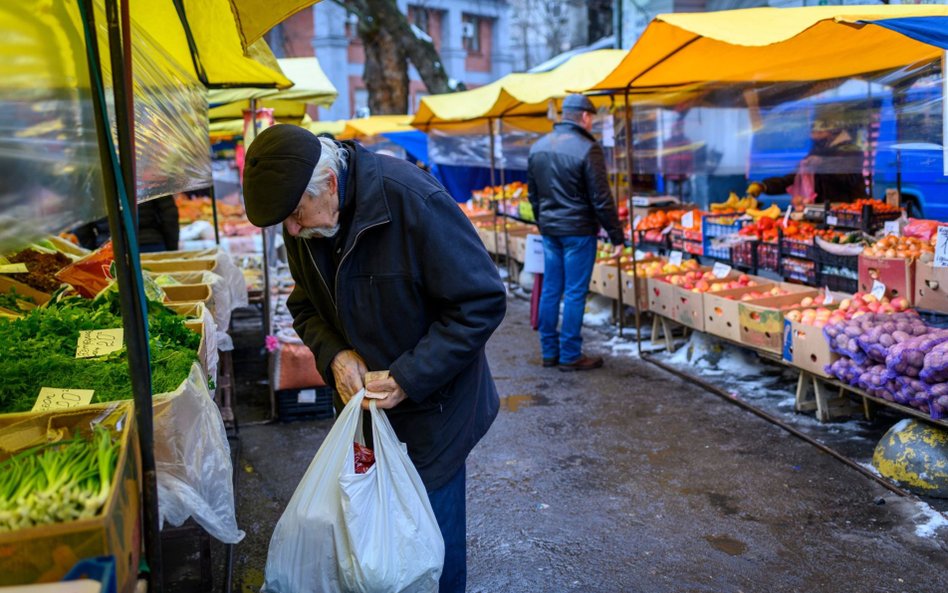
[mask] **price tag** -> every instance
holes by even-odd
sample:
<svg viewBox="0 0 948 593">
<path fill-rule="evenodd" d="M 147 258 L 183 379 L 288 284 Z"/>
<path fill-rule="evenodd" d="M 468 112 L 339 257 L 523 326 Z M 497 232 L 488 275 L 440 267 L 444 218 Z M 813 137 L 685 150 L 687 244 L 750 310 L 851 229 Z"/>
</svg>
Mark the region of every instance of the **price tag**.
<svg viewBox="0 0 948 593">
<path fill-rule="evenodd" d="M 642 216 L 640 215 L 636 215 L 633 220 L 633 223 L 632 228 L 636 230 L 642 220 Z"/>
<path fill-rule="evenodd" d="M 838 224 L 838 220 L 836 216 L 832 215 L 827 215 L 826 218 L 826 224 L 830 226 L 835 226 Z"/>
<path fill-rule="evenodd" d="M 612 114 L 606 113 L 603 118 L 602 133 L 602 143 L 605 148 L 610 148 L 615 146 L 615 126 Z"/>
<path fill-rule="evenodd" d="M 666 235 L 672 231 L 674 227 L 674 224 L 669 224 L 668 226 L 664 228 L 661 234 Z"/>
<path fill-rule="evenodd" d="M 635 253 L 635 258 L 638 262 L 639 261 L 643 260 L 648 257 L 648 254 L 636 248 Z"/>
<path fill-rule="evenodd" d="M 688 229 L 692 229 L 694 225 L 694 211 L 689 211 L 682 216 L 681 222 L 683 227 Z"/>
<path fill-rule="evenodd" d="M 717 278 L 721 279 L 726 278 L 730 274 L 732 270 L 731 266 L 720 262 L 716 262 L 713 267 L 712 274 Z"/>
<path fill-rule="evenodd" d="M 934 267 L 948 267 L 948 226 L 939 226 L 937 229 L 937 235 L 934 258 Z"/>
<path fill-rule="evenodd" d="M 303 389 L 298 392 L 298 403 L 302 404 L 307 403 L 315 403 L 316 399 L 316 393 L 315 389 Z"/>
<path fill-rule="evenodd" d="M 682 262 L 683 255 L 681 251 L 672 251 L 669 256 L 669 263 L 676 266 L 681 266 Z"/>
<path fill-rule="evenodd" d="M 881 300 L 885 294 L 886 290 L 886 286 L 881 281 L 875 280 L 872 285 L 871 294 L 877 299 Z"/>
<path fill-rule="evenodd" d="M 786 228 L 789 222 L 791 213 L 792 211 L 792 204 L 788 205 L 784 218 L 783 223 L 783 227 Z"/>
<path fill-rule="evenodd" d="M 893 235 L 899 237 L 901 233 L 900 225 L 898 220 L 894 221 L 888 221 L 884 223 L 884 231 L 886 235 Z"/>
<path fill-rule="evenodd" d="M 124 347 L 123 337 L 124 333 L 122 328 L 102 330 L 80 331 L 76 352 L 76 358 L 89 358 L 101 356 L 120 350 Z"/>
<path fill-rule="evenodd" d="M 830 289 L 826 285 L 824 295 L 824 300 L 823 305 L 829 305 L 834 303 L 834 299 Z"/>
<path fill-rule="evenodd" d="M 25 263 L 18 263 L 16 264 L 8 264 L 0 265 L 0 274 L 27 273 L 29 272 Z"/>
<path fill-rule="evenodd" d="M 41 412 L 54 411 L 72 408 L 90 404 L 95 390 L 60 388 L 55 388 L 43 387 L 32 409 L 33 412 Z"/>
<path fill-rule="evenodd" d="M 513 197 L 515 198 L 519 198 L 523 195 L 523 191 L 524 191 L 522 187 L 518 187 L 513 193 Z"/>
</svg>

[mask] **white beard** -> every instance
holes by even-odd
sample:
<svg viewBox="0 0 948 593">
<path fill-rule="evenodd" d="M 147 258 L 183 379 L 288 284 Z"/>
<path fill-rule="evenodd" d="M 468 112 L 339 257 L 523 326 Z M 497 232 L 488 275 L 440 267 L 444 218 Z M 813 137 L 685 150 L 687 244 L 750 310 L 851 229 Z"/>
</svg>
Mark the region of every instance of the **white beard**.
<svg viewBox="0 0 948 593">
<path fill-rule="evenodd" d="M 303 239 L 322 238 L 331 238 L 335 236 L 341 228 L 338 222 L 337 224 L 330 228 L 309 227 L 301 229 L 298 233 L 297 236 Z"/>
</svg>

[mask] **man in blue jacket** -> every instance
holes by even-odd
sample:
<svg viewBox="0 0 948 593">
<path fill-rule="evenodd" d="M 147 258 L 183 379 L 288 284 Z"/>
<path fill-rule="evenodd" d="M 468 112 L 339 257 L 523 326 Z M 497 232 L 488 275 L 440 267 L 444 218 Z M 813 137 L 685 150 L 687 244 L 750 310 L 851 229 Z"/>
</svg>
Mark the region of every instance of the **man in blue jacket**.
<svg viewBox="0 0 948 593">
<path fill-rule="evenodd" d="M 614 246 L 613 257 L 619 257 L 624 244 L 623 232 L 609 186 L 603 151 L 591 133 L 595 108 L 586 96 L 573 94 L 565 97 L 562 107 L 563 121 L 554 125 L 553 131 L 534 144 L 530 151 L 528 163 L 528 194 L 544 243 L 544 275 L 539 307 L 539 327 L 543 367 L 559 366 L 561 371 L 582 371 L 602 367 L 603 359 L 582 353 L 582 322 L 588 288 L 596 254 L 598 230 L 602 225 Z M 562 325 L 558 331 L 560 300 L 563 304 Z"/>
<path fill-rule="evenodd" d="M 463 592 L 466 580 L 465 459 L 498 413 L 499 400 L 485 354 L 485 343 L 506 315 L 506 292 L 496 269 L 473 228 L 456 203 L 432 177 L 406 161 L 373 154 L 357 144 L 320 138 L 297 126 L 278 125 L 261 132 L 247 151 L 244 175 L 244 196 L 248 219 L 259 228 L 283 223 L 289 267 L 296 285 L 287 303 L 297 332 L 313 352 L 321 375 L 335 387 L 342 405 L 364 386 L 388 417 L 423 480 L 445 541 L 445 561 L 440 591 Z M 363 385 L 366 371 L 389 370 L 389 377 Z"/>
</svg>

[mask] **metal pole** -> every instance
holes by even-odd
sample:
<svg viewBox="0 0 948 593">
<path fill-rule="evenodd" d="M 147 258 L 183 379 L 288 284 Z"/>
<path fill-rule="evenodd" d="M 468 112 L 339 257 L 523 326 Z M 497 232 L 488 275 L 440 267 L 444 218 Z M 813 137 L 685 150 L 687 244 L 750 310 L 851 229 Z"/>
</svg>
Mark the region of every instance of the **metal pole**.
<svg viewBox="0 0 948 593">
<path fill-rule="evenodd" d="M 489 145 L 490 181 L 491 188 L 490 189 L 491 202 L 494 210 L 494 230 L 495 244 L 494 248 L 495 258 L 495 263 L 499 264 L 499 240 L 497 227 L 498 215 L 498 210 L 496 206 L 493 193 L 495 184 L 495 142 L 493 124 L 493 119 L 489 118 L 488 121 Z"/>
<path fill-rule="evenodd" d="M 220 231 L 218 217 L 218 210 L 216 202 L 216 191 L 213 184 L 213 178 L 209 191 L 211 201 L 215 241 L 218 246 L 220 245 Z"/>
<path fill-rule="evenodd" d="M 508 273 L 508 288 L 511 288 L 514 284 L 512 276 L 512 265 L 510 253 L 510 240 L 507 222 L 507 205 L 505 183 L 505 166 L 502 161 L 499 172 L 501 191 L 501 209 L 503 213 L 503 231 L 505 239 L 505 253 L 506 265 Z M 502 119 L 497 119 L 497 133 L 500 138 L 501 148 L 503 143 L 502 128 Z"/>
<path fill-rule="evenodd" d="M 636 248 L 633 209 L 633 193 L 634 189 L 633 176 L 633 168 L 634 162 L 633 157 L 634 143 L 632 137 L 632 127 L 631 122 L 632 112 L 628 87 L 625 92 L 624 124 L 626 143 L 626 152 L 628 187 L 628 193 L 627 197 L 630 220 L 630 238 L 633 254 L 633 264 L 637 267 L 637 259 L 635 255 Z M 633 287 L 637 352 L 642 356 L 641 341 L 641 312 L 639 306 L 638 282 L 633 281 Z"/>
<path fill-rule="evenodd" d="M 129 182 L 123 176 L 123 169 L 134 172 L 133 160 L 126 154 L 121 154 L 121 165 L 113 146 L 100 65 L 93 0 L 79 0 L 84 30 L 96 129 L 103 175 L 103 184 L 113 245 L 122 316 L 129 362 L 129 371 L 135 406 L 135 420 L 137 424 L 142 465 L 143 531 L 146 557 L 149 565 L 149 590 L 160 593 L 163 589 L 161 552 L 158 515 L 157 480 L 154 456 L 152 401 L 147 318 L 133 210 L 134 194 L 127 194 L 127 187 L 134 187 L 134 175 Z M 123 4 L 121 17 L 115 0 L 105 0 L 110 42 L 116 117 L 121 147 L 129 148 L 134 123 L 128 107 L 131 103 L 130 55 L 124 55 L 116 48 L 131 47 L 122 43 L 120 21 L 128 24 L 127 2 Z M 123 31 L 127 42 L 131 30 L 127 28 Z"/>
</svg>

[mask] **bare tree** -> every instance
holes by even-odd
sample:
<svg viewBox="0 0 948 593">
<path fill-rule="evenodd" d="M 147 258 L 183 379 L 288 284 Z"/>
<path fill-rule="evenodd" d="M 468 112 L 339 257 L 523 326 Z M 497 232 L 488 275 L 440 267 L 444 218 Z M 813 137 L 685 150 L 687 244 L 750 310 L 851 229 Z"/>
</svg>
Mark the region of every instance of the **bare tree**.
<svg viewBox="0 0 948 593">
<path fill-rule="evenodd" d="M 373 114 L 402 114 L 408 112 L 409 92 L 408 62 L 414 65 L 429 92 L 435 94 L 453 91 L 439 55 L 430 38 L 420 34 L 409 22 L 406 15 L 399 10 L 395 0 L 332 0 L 358 17 L 357 31 L 365 50 L 365 66 L 363 77 L 369 97 L 369 108 Z"/>
</svg>

